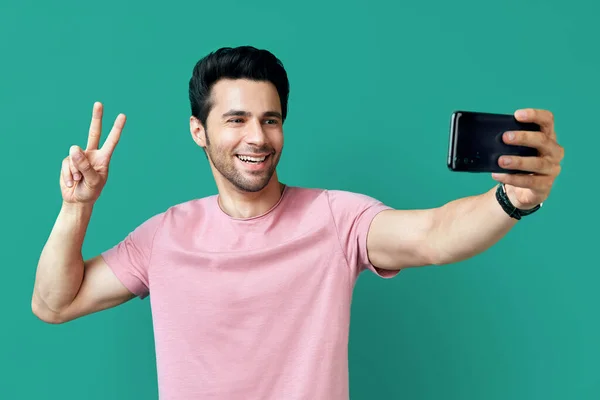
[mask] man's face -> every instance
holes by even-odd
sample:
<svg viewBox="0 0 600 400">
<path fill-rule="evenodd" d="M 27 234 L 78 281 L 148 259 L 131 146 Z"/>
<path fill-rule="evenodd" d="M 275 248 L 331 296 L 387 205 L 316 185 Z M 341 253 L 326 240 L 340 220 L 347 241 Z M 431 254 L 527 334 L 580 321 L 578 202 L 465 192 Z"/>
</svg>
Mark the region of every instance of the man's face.
<svg viewBox="0 0 600 400">
<path fill-rule="evenodd" d="M 223 183 L 223 178 L 231 183 L 240 191 L 255 192 L 262 190 L 273 178 L 283 147 L 283 132 L 280 100 L 276 88 L 270 83 L 238 79 L 236 80 L 221 80 L 213 86 L 211 97 L 213 106 L 208 116 L 205 130 L 200 129 L 197 142 L 205 148 L 218 184 Z"/>
</svg>

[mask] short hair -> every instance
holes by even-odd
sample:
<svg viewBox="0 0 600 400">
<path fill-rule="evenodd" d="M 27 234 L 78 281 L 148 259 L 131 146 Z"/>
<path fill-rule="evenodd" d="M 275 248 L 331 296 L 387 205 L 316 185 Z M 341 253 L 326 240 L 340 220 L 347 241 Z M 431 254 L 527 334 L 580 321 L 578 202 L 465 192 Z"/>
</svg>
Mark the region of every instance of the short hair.
<svg viewBox="0 0 600 400">
<path fill-rule="evenodd" d="M 241 46 L 237 47 L 224 47 L 210 53 L 198 61 L 193 69 L 192 77 L 189 82 L 189 97 L 192 115 L 198 119 L 206 129 L 206 121 L 212 107 L 211 92 L 213 85 L 221 79 L 247 79 L 257 81 L 268 81 L 274 85 L 279 95 L 284 122 L 287 114 L 289 91 L 289 82 L 287 74 L 282 62 L 269 51 L 249 46 Z"/>
</svg>

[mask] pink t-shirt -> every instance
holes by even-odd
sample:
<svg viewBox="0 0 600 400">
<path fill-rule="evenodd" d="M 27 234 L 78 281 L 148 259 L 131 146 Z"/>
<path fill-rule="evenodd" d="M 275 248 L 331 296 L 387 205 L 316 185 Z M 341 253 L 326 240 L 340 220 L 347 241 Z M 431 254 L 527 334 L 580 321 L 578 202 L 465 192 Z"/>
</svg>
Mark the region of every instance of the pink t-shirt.
<svg viewBox="0 0 600 400">
<path fill-rule="evenodd" d="M 103 253 L 104 259 L 127 288 L 142 299 L 150 294 L 156 352 L 159 394 L 161 400 L 255 399 L 292 400 L 345 400 L 349 399 L 348 344 L 352 291 L 359 273 L 367 269 L 387 279 L 398 272 L 376 270 L 369 262 L 366 251 L 366 235 L 374 215 L 389 207 L 368 196 L 345 191 L 286 187 L 280 200 L 273 208 L 261 216 L 245 219 L 233 219 L 220 209 L 216 195 L 179 204 L 147 220 L 114 247 Z"/>
</svg>

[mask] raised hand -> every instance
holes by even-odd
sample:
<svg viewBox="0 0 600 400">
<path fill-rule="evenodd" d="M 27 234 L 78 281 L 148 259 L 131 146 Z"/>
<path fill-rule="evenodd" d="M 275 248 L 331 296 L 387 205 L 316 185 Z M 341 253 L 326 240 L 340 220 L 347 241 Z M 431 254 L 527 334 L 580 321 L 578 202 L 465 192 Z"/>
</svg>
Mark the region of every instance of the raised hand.
<svg viewBox="0 0 600 400">
<path fill-rule="evenodd" d="M 520 121 L 537 123 L 541 128 L 541 132 L 529 131 L 506 132 L 503 136 L 505 143 L 512 145 L 520 145 L 537 148 L 539 155 L 535 157 L 501 156 L 499 162 L 501 167 L 525 171 L 525 174 L 493 174 L 494 179 L 505 184 L 508 196 L 515 207 L 522 209 L 530 209 L 546 200 L 553 186 L 555 180 L 561 172 L 561 162 L 564 157 L 564 148 L 558 144 L 554 124 L 554 118 L 552 113 L 546 110 L 530 109 L 516 111 L 515 118 Z"/>
<path fill-rule="evenodd" d="M 63 159 L 60 180 L 60 184 L 63 200 L 67 203 L 86 203 L 93 204 L 98 198 L 107 180 L 110 160 L 119 139 L 127 117 L 123 114 L 118 115 L 110 132 L 103 146 L 99 148 L 102 126 L 103 105 L 97 101 L 94 105 L 86 149 L 84 150 L 75 145 L 70 147 L 69 156 Z"/>
</svg>

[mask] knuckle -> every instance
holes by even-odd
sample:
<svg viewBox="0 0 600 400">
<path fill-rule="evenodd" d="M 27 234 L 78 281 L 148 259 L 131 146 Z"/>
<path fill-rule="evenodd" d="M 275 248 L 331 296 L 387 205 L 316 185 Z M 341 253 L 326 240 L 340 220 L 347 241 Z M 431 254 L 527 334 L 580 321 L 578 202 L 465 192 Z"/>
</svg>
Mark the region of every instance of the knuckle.
<svg viewBox="0 0 600 400">
<path fill-rule="evenodd" d="M 552 171 L 552 176 L 556 177 L 561 173 L 562 167 L 559 165 L 557 164 L 553 166 Z"/>
<path fill-rule="evenodd" d="M 531 119 L 536 120 L 538 120 L 540 116 L 540 110 L 539 110 L 536 108 L 530 108 L 529 110 L 528 108 L 528 113 L 531 117 Z"/>
<path fill-rule="evenodd" d="M 79 164 L 78 169 L 82 171 L 82 172 L 86 172 L 90 170 L 91 168 L 91 164 L 86 160 L 81 160 L 83 161 Z"/>
<path fill-rule="evenodd" d="M 535 183 L 534 176 L 532 175 L 528 175 L 526 176 L 525 177 L 525 182 L 526 186 L 531 187 L 533 187 Z"/>
<path fill-rule="evenodd" d="M 548 160 L 539 157 L 535 159 L 535 169 L 539 171 L 542 171 L 547 169 L 548 167 Z"/>
<path fill-rule="evenodd" d="M 83 184 L 91 190 L 95 190 L 99 188 L 100 184 L 100 180 L 98 179 L 87 179 L 83 181 Z"/>
<path fill-rule="evenodd" d="M 91 169 L 91 164 L 87 158 L 88 157 L 83 156 L 78 160 L 77 160 L 75 164 L 77 168 L 78 169 L 82 171 L 87 171 Z"/>
</svg>

